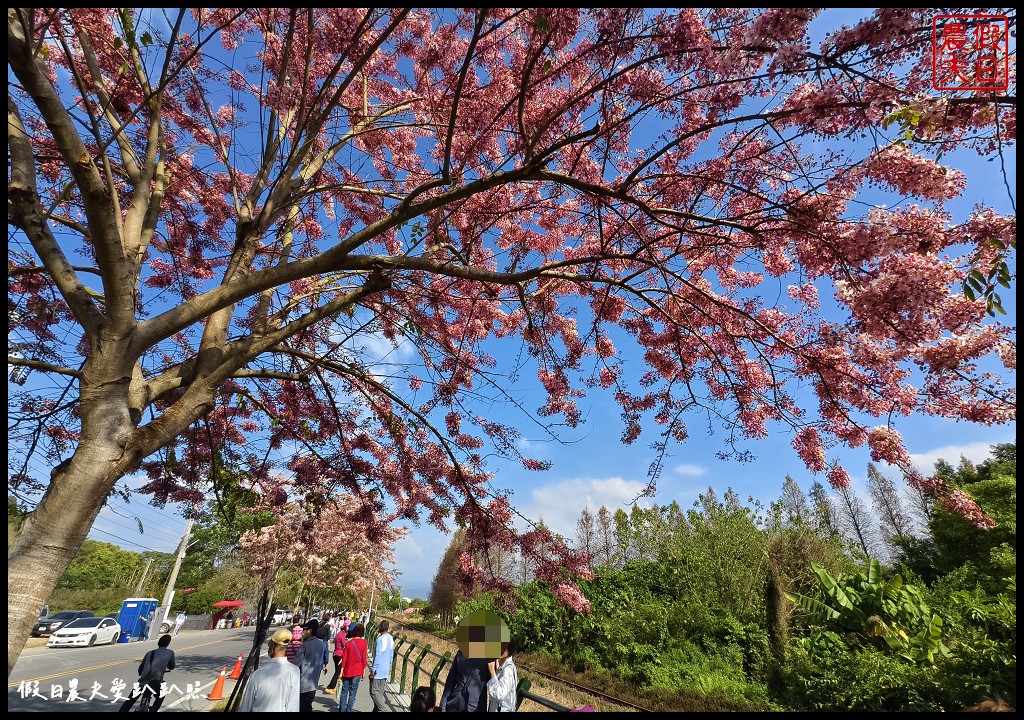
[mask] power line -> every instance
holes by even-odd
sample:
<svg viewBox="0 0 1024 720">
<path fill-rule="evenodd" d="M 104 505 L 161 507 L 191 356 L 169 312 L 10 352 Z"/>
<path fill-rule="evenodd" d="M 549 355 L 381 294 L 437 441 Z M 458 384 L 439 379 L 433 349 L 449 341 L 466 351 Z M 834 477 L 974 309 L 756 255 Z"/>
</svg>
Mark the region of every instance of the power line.
<svg viewBox="0 0 1024 720">
<path fill-rule="evenodd" d="M 174 552 L 170 545 L 175 541 L 145 533 L 140 533 L 138 540 L 143 540 L 154 545 L 161 545 L 172 549 L 164 550 L 154 550 L 154 552 Z M 113 524 L 115 529 L 123 532 L 127 530 L 129 533 L 138 529 L 135 527 L 127 527 L 109 521 L 109 518 L 103 518 L 103 522 Z M 92 527 L 98 532 L 104 532 L 113 535 L 110 531 L 103 531 L 101 527 Z M 131 541 L 139 546 L 141 544 L 137 541 Z"/>
<path fill-rule="evenodd" d="M 106 513 L 101 513 L 97 516 L 96 521 L 108 522 L 128 534 L 133 536 L 137 534 L 141 537 L 146 538 L 158 543 L 177 543 L 177 538 L 173 537 L 181 532 L 155 522 L 152 523 L 143 518 L 126 517 L 112 508 L 112 512 Z"/>
<path fill-rule="evenodd" d="M 113 515 L 115 524 L 130 526 L 134 531 L 138 532 L 138 526 L 141 521 L 144 527 L 144 531 L 152 531 L 158 534 L 163 534 L 176 539 L 180 536 L 180 529 L 175 529 L 154 521 L 150 523 L 150 519 L 141 515 L 135 515 L 127 514 L 121 509 L 109 505 L 104 509 L 108 509 L 110 513 L 104 517 L 110 520 Z"/>
<path fill-rule="evenodd" d="M 118 536 L 100 528 L 93 527 L 91 532 L 95 532 L 102 533 L 121 541 L 140 548 L 146 551 L 155 552 L 164 552 L 147 547 L 139 543 Z"/>
<path fill-rule="evenodd" d="M 110 509 L 113 514 L 126 519 L 134 519 L 130 517 L 126 517 L 118 512 L 118 506 L 113 503 L 119 500 L 123 503 L 123 509 L 133 513 L 133 517 L 142 521 L 147 528 L 151 527 L 162 528 L 170 535 L 164 539 L 170 541 L 173 537 L 174 543 L 180 538 L 181 528 L 173 528 L 158 522 L 130 508 L 120 495 L 113 494 L 107 498 L 106 507 Z M 35 497 L 9 489 L 9 493 L 13 495 L 19 500 L 31 511 L 38 503 L 41 497 Z M 38 490 L 31 495 L 40 494 L 45 491 L 45 487 Z M 153 507 L 147 504 L 140 507 L 147 509 Z M 119 524 L 114 522 L 115 526 Z"/>
</svg>

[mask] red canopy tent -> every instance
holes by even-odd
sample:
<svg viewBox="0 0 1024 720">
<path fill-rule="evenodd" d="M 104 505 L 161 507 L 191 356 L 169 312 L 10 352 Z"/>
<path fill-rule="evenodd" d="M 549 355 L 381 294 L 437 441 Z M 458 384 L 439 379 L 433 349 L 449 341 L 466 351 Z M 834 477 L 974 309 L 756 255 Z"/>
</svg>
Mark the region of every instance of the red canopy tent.
<svg viewBox="0 0 1024 720">
<path fill-rule="evenodd" d="M 218 608 L 220 609 L 212 616 L 210 630 L 216 629 L 220 619 L 233 609 L 241 607 L 247 604 L 243 601 L 233 600 L 222 600 L 212 604 L 212 608 Z"/>
</svg>

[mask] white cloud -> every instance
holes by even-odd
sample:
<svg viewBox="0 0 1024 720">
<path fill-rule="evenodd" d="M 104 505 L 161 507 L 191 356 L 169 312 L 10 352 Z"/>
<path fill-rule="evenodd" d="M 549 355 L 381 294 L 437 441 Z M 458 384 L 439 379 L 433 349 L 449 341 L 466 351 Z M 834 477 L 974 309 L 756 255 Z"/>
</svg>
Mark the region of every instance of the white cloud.
<svg viewBox="0 0 1024 720">
<path fill-rule="evenodd" d="M 992 442 L 976 442 L 960 445 L 949 445 L 937 448 L 920 453 L 912 453 L 910 457 L 913 465 L 924 474 L 931 474 L 934 470 L 934 465 L 937 460 L 942 459 L 948 462 L 955 467 L 959 464 L 961 457 L 965 457 L 973 463 L 978 464 L 990 458 Z"/>
<path fill-rule="evenodd" d="M 352 338 L 349 345 L 358 350 L 363 354 L 365 362 L 370 365 L 374 365 L 407 360 L 414 355 L 414 345 L 402 337 L 397 342 L 397 346 L 381 334 L 373 333 L 371 334 L 360 334 Z"/>
<path fill-rule="evenodd" d="M 672 469 L 675 475 L 694 477 L 702 476 L 707 472 L 707 468 L 694 464 L 681 464 Z"/>
<path fill-rule="evenodd" d="M 535 521 L 542 519 L 549 529 L 568 538 L 574 537 L 577 521 L 583 509 L 588 508 L 593 512 L 603 505 L 613 511 L 619 508 L 628 509 L 629 504 L 645 490 L 647 483 L 628 480 L 618 477 L 600 479 L 594 478 L 571 479 L 533 489 L 528 502 L 516 506 L 522 514 Z"/>
<path fill-rule="evenodd" d="M 530 440 L 521 437 L 517 440 L 516 444 L 519 450 L 525 453 L 538 454 L 547 445 L 544 443 Z"/>
</svg>

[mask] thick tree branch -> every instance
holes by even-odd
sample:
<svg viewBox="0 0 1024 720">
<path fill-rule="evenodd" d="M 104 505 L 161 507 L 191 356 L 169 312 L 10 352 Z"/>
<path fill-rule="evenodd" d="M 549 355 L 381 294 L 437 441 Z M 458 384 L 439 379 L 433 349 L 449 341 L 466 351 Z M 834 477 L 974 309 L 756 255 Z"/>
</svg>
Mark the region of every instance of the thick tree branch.
<svg viewBox="0 0 1024 720">
<path fill-rule="evenodd" d="M 8 141 L 11 169 L 11 180 L 9 186 L 9 207 L 18 225 L 25 233 L 47 271 L 51 276 L 72 312 L 91 338 L 98 330 L 103 318 L 85 286 L 80 281 L 44 218 L 36 183 L 35 163 L 29 137 L 23 124 L 14 98 L 8 93 Z"/>
<path fill-rule="evenodd" d="M 231 377 L 238 378 L 256 378 L 282 380 L 304 383 L 310 383 L 310 378 L 308 375 L 296 373 L 289 373 L 267 370 L 251 369 L 242 369 L 235 372 Z"/>
<path fill-rule="evenodd" d="M 81 379 L 82 375 L 81 371 L 33 359 L 9 355 L 8 360 L 8 365 L 21 366 L 46 372 L 55 373 Z"/>
<path fill-rule="evenodd" d="M 49 130 L 64 161 L 80 189 L 97 259 L 104 281 L 104 293 L 108 299 L 107 316 L 125 330 L 134 323 L 134 286 L 130 279 L 136 273 L 127 265 L 120 239 L 120 219 L 113 213 L 111 195 L 115 191 L 107 186 L 75 127 L 74 122 L 48 77 L 48 72 L 42 60 L 31 56 L 29 46 L 31 39 L 24 36 L 21 31 L 22 25 L 13 18 L 15 11 L 10 8 L 8 29 L 9 65 L 25 91 L 33 100 Z"/>
</svg>

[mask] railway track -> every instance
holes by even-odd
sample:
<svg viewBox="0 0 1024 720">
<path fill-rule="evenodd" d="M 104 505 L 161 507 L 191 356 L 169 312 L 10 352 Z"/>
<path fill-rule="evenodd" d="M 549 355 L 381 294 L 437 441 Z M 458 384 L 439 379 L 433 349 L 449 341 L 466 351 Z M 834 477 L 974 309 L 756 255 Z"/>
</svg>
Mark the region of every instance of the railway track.
<svg viewBox="0 0 1024 720">
<path fill-rule="evenodd" d="M 520 663 L 516 663 L 519 668 L 532 674 L 538 675 L 567 686 L 581 692 L 598 697 L 608 702 L 632 709 L 639 712 L 653 712 L 648 709 L 609 695 L 595 689 L 572 682 L 565 679 L 536 669 Z"/>
</svg>

